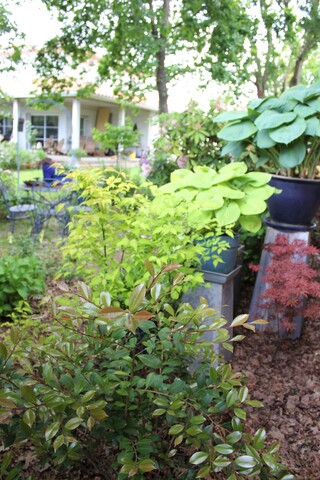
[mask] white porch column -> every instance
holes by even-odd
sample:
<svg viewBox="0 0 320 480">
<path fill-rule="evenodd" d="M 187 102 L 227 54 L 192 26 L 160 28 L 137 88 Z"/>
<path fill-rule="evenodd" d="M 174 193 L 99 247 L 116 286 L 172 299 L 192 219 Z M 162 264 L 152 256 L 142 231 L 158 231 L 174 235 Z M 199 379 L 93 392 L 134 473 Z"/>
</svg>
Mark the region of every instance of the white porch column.
<svg viewBox="0 0 320 480">
<path fill-rule="evenodd" d="M 14 99 L 13 102 L 13 107 L 12 112 L 13 118 L 13 122 L 12 139 L 13 143 L 18 144 L 18 132 L 19 112 L 19 103 L 17 99 Z"/>
<path fill-rule="evenodd" d="M 74 100 L 73 98 L 72 109 L 72 144 L 71 146 L 72 150 L 80 148 L 80 113 L 81 111 L 80 100 L 76 98 Z"/>
<path fill-rule="evenodd" d="M 124 126 L 125 124 L 125 111 L 124 109 L 120 107 L 119 113 L 118 126 Z"/>
</svg>

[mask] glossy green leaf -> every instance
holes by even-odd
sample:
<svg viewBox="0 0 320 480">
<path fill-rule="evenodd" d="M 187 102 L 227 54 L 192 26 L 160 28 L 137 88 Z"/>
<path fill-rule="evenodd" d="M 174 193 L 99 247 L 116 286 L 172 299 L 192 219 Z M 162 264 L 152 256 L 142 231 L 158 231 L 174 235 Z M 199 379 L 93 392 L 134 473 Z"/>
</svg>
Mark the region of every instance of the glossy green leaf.
<svg viewBox="0 0 320 480">
<path fill-rule="evenodd" d="M 234 450 L 232 446 L 228 444 L 218 444 L 220 445 L 216 445 L 214 448 L 215 451 L 222 455 L 229 455 L 234 452 Z"/>
<path fill-rule="evenodd" d="M 156 469 L 157 469 L 157 467 L 154 461 L 150 459 L 147 459 L 140 461 L 138 467 L 140 471 L 146 473 L 146 472 L 150 472 Z"/>
<path fill-rule="evenodd" d="M 78 417 L 75 417 L 71 419 L 64 425 L 64 428 L 67 430 L 73 430 L 80 426 L 83 421 L 83 419 Z"/>
<path fill-rule="evenodd" d="M 209 454 L 205 452 L 199 452 L 201 451 L 194 453 L 190 458 L 189 462 L 195 465 L 198 465 L 202 463 L 208 459 Z"/>
<path fill-rule="evenodd" d="M 170 428 L 168 433 L 171 435 L 176 435 L 180 433 L 184 429 L 184 425 L 180 424 L 176 424 L 174 425 Z"/>
<path fill-rule="evenodd" d="M 0 343 L 0 357 L 5 360 L 8 354 L 8 352 L 6 346 L 5 347 L 4 343 Z"/>
<path fill-rule="evenodd" d="M 61 425 L 59 421 L 57 421 L 48 426 L 45 431 L 45 439 L 48 440 L 52 439 L 58 432 L 60 428 Z"/>
<path fill-rule="evenodd" d="M 129 301 L 129 310 L 133 312 L 136 312 L 142 305 L 144 301 L 146 293 L 146 288 L 144 284 L 141 284 L 136 286 L 131 294 Z"/>
<path fill-rule="evenodd" d="M 60 435 L 54 440 L 53 445 L 54 451 L 56 452 L 64 443 L 65 438 L 64 435 Z"/>
<path fill-rule="evenodd" d="M 33 387 L 31 387 L 27 385 L 22 385 L 20 388 L 21 394 L 26 401 L 30 403 L 36 403 L 36 399 L 37 400 L 34 392 L 32 388 Z"/>
<path fill-rule="evenodd" d="M 23 422 L 31 428 L 35 421 L 36 417 L 35 412 L 31 409 L 29 409 L 25 411 L 23 415 Z"/>
<path fill-rule="evenodd" d="M 256 461 L 254 457 L 247 455 L 244 455 L 237 457 L 234 462 L 239 467 L 247 469 L 252 468 L 256 465 Z"/>
<path fill-rule="evenodd" d="M 161 358 L 158 357 L 154 355 L 146 354 L 142 354 L 137 356 L 142 363 L 151 368 L 156 369 L 160 368 L 162 365 L 162 363 Z"/>
</svg>

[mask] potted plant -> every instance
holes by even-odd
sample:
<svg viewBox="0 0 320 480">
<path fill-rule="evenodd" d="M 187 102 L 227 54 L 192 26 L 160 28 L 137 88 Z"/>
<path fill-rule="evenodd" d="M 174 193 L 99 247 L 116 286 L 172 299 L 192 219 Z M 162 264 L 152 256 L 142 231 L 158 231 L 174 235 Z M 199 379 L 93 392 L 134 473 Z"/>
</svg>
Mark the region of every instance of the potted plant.
<svg viewBox="0 0 320 480">
<path fill-rule="evenodd" d="M 191 232 L 196 233 L 199 240 L 203 242 L 205 257 L 205 261 L 213 254 L 211 261 L 212 267 L 216 267 L 221 261 L 220 254 L 228 248 L 227 240 L 234 242 L 234 237 L 240 227 L 252 232 L 257 232 L 261 226 L 261 215 L 267 208 L 266 200 L 275 192 L 275 188 L 268 185 L 272 175 L 262 172 L 247 172 L 248 168 L 244 162 L 233 162 L 218 170 L 205 166 L 196 166 L 193 170 L 181 169 L 177 170 L 171 174 L 171 181 L 153 192 L 165 215 L 166 209 L 171 209 L 178 205 L 185 204 L 188 224 Z M 237 243 L 234 247 L 234 260 L 237 253 Z M 204 263 L 204 269 L 208 271 L 208 263 Z M 225 235 L 221 243 L 221 234 Z"/>
<path fill-rule="evenodd" d="M 272 196 L 268 202 L 271 220 L 275 223 L 297 225 L 309 228 L 320 204 L 320 183 L 317 177 L 319 173 L 320 143 L 320 82 L 307 87 L 297 86 L 289 89 L 280 96 L 253 100 L 249 102 L 246 112 L 225 112 L 214 118 L 214 122 L 227 123 L 218 134 L 219 139 L 228 141 L 221 153 L 228 154 L 235 158 L 247 159 L 254 162 L 255 168 L 262 168 L 274 174 L 270 184 L 282 190 L 281 195 Z"/>
</svg>

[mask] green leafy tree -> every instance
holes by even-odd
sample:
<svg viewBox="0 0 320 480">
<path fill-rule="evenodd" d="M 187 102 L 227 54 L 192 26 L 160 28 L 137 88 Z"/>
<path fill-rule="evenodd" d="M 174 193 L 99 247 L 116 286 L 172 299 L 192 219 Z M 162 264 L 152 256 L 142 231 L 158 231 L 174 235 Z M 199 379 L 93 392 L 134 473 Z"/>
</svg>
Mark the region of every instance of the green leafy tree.
<svg viewBox="0 0 320 480">
<path fill-rule="evenodd" d="M 256 18 L 249 47 L 243 57 L 243 69 L 241 75 L 236 75 L 236 80 L 251 80 L 256 86 L 258 97 L 262 98 L 266 95 L 280 94 L 289 86 L 294 86 L 309 78 L 311 73 L 303 68 L 309 58 L 319 49 L 320 35 L 320 23 L 319 0 L 270 0 L 272 1 L 262 0 L 252 8 L 252 19 Z M 309 81 L 315 80 L 312 77 Z"/>
<path fill-rule="evenodd" d="M 137 145 L 139 136 L 139 131 L 134 129 L 134 125 L 132 121 L 127 121 L 126 125 L 118 126 L 107 123 L 105 125 L 105 130 L 101 131 L 97 129 L 93 129 L 92 132 L 93 139 L 99 144 L 100 148 L 109 149 L 115 152 L 117 156 L 117 160 L 119 160 L 120 148 L 124 149 L 132 147 Z"/>
<path fill-rule="evenodd" d="M 112 81 L 118 95 L 123 98 L 136 99 L 146 88 L 157 89 L 159 96 L 159 112 L 167 112 L 168 84 L 180 75 L 190 71 L 204 67 L 214 74 L 214 79 L 226 80 L 227 65 L 238 67 L 241 62 L 244 40 L 251 30 L 252 23 L 245 10 L 244 3 L 233 0 L 184 0 L 178 3 L 171 0 L 89 0 L 84 4 L 82 0 L 43 0 L 48 9 L 58 9 L 58 17 L 62 25 L 62 35 L 50 40 L 39 53 L 37 67 L 39 74 L 47 80 L 43 84 L 48 91 L 52 91 L 52 85 L 58 85 L 62 88 L 70 87 L 71 83 L 64 78 L 66 65 L 76 68 L 91 59 L 95 53 L 99 56 L 98 73 L 101 80 L 107 79 Z"/>
</svg>

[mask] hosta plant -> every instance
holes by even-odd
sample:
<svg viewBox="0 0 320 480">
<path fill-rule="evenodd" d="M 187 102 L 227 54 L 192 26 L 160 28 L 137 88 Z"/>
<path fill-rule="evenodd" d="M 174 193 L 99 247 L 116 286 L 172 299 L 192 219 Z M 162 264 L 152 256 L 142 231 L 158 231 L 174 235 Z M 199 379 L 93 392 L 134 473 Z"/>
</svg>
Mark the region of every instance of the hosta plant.
<svg viewBox="0 0 320 480">
<path fill-rule="evenodd" d="M 26 332 L 19 328 L 12 328 L 9 336 L 0 346 L 0 438 L 8 452 L 2 472 L 17 468 L 13 460 L 10 468 L 10 446 L 21 446 L 25 450 L 25 441 L 32 445 L 34 454 L 42 461 L 65 467 L 88 458 L 105 477 L 112 479 L 160 479 L 179 478 L 190 479 L 214 477 L 221 474 L 228 480 L 251 478 L 293 480 L 278 460 L 278 444 L 266 444 L 266 434 L 263 427 L 251 435 L 246 430 L 246 406 L 258 407 L 261 403 L 251 399 L 241 374 L 233 372 L 230 365 L 217 364 L 212 344 L 205 342 L 202 337 L 204 331 L 210 329 L 216 332 L 215 344 L 222 343 L 229 348 L 239 337 L 230 339 L 225 320 L 209 307 L 204 299 L 194 311 L 187 303 L 175 310 L 168 302 L 168 294 L 185 280 L 181 272 L 177 272 L 171 286 L 164 288 L 162 281 L 167 272 L 176 270 L 177 265 L 170 265 L 157 272 L 147 263 L 150 275 L 146 284 L 140 284 L 132 292 L 128 306 L 124 309 L 114 306 L 108 292 L 101 293 L 99 302 L 93 302 L 94 293 L 84 284 L 79 284 L 76 293 L 62 285 L 64 296 L 53 299 L 54 320 L 47 327 L 45 335 L 39 335 L 38 331 Z M 247 315 L 242 315 L 234 320 L 233 325 L 242 325 L 254 329 L 254 325 L 247 325 Z"/>
<path fill-rule="evenodd" d="M 251 232 L 257 232 L 261 226 L 261 216 L 267 208 L 266 200 L 276 192 L 275 188 L 267 185 L 271 178 L 269 174 L 261 172 L 247 172 L 247 165 L 243 162 L 235 162 L 227 165 L 218 170 L 205 166 L 196 166 L 193 170 L 183 169 L 177 170 L 171 174 L 171 181 L 154 192 L 158 203 L 174 206 L 183 205 L 187 206 L 188 212 L 188 220 L 191 230 L 201 232 L 210 230 L 211 226 L 215 225 L 230 234 L 229 226 L 233 224 L 237 227 L 241 227 Z M 167 211 L 163 209 L 164 215 Z"/>
<path fill-rule="evenodd" d="M 248 103 L 247 111 L 233 111 L 221 113 L 212 121 L 226 124 L 218 134 L 219 138 L 228 142 L 222 151 L 222 155 L 230 155 L 234 158 L 245 158 L 254 164 L 253 168 L 265 167 L 269 171 L 290 177 L 314 178 L 318 171 L 320 151 L 320 83 L 318 82 L 308 87 L 300 85 L 288 89 L 280 96 L 253 100 Z"/>
</svg>

